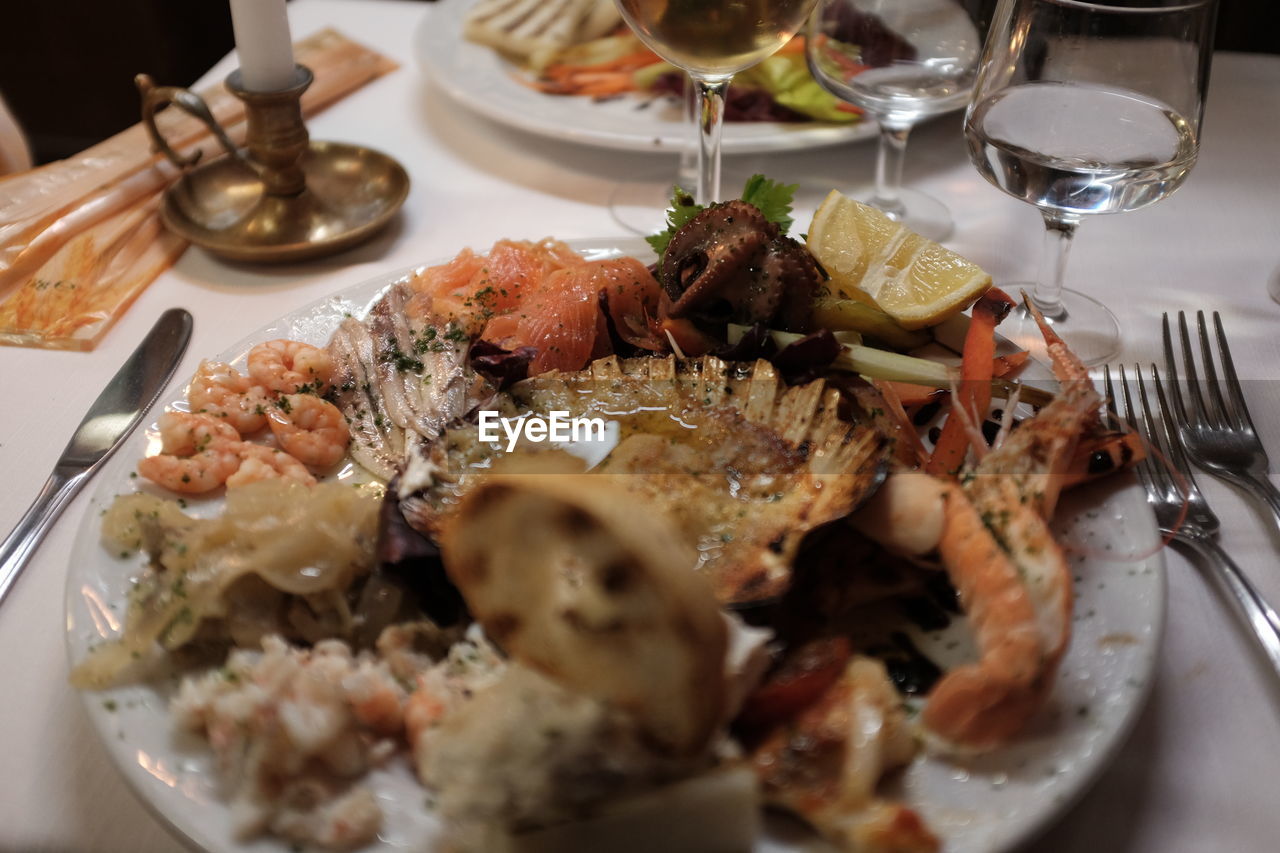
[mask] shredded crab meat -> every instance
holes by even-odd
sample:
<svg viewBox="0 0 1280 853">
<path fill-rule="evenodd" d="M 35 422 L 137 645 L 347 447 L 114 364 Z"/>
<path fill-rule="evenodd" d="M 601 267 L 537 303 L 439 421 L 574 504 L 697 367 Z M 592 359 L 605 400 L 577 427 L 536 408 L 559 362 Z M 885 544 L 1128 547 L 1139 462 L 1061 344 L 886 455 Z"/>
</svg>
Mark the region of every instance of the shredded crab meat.
<svg viewBox="0 0 1280 853">
<path fill-rule="evenodd" d="M 403 731 L 403 706 L 409 694 L 387 663 L 366 652 L 356 656 L 344 642 L 323 640 L 309 650 L 292 647 L 277 636 L 267 636 L 262 651 L 235 650 L 222 669 L 183 681 L 171 708 L 179 726 L 206 736 L 214 753 L 219 776 L 230 796 L 235 834 L 243 840 L 267 831 L 295 842 L 340 850 L 357 848 L 375 840 L 382 824 L 382 812 L 372 794 L 355 781 L 396 751 L 394 740 Z"/>
</svg>

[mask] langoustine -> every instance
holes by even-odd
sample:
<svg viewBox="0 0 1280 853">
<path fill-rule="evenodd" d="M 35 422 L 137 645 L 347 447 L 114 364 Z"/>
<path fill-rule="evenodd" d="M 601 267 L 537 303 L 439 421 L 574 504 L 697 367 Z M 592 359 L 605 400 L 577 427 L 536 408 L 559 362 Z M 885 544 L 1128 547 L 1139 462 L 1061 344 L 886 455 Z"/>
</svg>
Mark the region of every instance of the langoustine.
<svg viewBox="0 0 1280 853">
<path fill-rule="evenodd" d="M 930 694 L 921 717 L 926 733 L 937 746 L 950 751 L 982 751 L 1003 744 L 1022 729 L 1045 701 L 1070 638 L 1072 590 L 1066 559 L 1048 524 L 1076 444 L 1087 426 L 1097 421 L 1100 400 L 1080 362 L 1032 307 L 1046 341 L 1062 391 L 1034 417 L 1025 421 L 957 483 L 913 471 L 897 471 L 863 514 L 853 520 L 860 530 L 898 553 L 920 558 L 937 550 L 969 617 L 980 652 L 979 660 L 948 671 Z"/>
</svg>

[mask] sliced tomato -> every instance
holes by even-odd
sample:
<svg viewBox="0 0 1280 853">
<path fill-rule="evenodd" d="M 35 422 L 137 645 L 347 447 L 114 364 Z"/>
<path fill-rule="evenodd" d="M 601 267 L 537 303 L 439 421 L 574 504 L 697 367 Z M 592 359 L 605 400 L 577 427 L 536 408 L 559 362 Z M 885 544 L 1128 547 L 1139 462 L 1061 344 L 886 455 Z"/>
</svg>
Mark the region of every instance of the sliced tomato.
<svg viewBox="0 0 1280 853">
<path fill-rule="evenodd" d="M 850 643 L 844 636 L 813 640 L 791 651 L 783 661 L 747 699 L 738 719 L 739 725 L 751 731 L 763 731 L 793 718 L 819 700 L 828 689 L 839 680 L 852 654 Z"/>
</svg>

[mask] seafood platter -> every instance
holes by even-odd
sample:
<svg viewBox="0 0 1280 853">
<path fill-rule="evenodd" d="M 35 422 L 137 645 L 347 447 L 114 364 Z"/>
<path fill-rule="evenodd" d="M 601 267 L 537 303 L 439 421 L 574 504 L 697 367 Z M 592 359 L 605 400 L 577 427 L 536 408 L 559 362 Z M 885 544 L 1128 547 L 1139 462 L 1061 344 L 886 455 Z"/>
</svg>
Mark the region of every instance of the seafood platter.
<svg viewBox="0 0 1280 853">
<path fill-rule="evenodd" d="M 1083 367 L 1045 324 L 1051 374 L 997 336 L 999 321 L 1018 304 L 974 264 L 833 192 L 799 240 L 791 237 L 790 188 L 755 175 L 737 200 L 702 208 L 677 192 L 667 230 L 646 242 L 509 240 L 357 286 L 285 317 L 199 366 L 146 433 L 112 460 L 79 537 L 67 593 L 72 678 L 124 776 L 174 829 L 207 850 L 671 851 L 999 851 L 1027 841 L 1078 796 L 1125 737 L 1144 699 L 1161 627 L 1164 574 L 1144 501 L 1123 470 L 1144 451 L 1109 422 Z"/>
</svg>

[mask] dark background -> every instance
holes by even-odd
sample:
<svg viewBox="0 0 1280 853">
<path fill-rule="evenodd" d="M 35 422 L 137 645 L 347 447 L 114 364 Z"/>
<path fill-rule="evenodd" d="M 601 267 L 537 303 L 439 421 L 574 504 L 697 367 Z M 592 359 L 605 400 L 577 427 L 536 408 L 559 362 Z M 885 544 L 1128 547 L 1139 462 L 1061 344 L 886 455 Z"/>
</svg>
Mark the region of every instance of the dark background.
<svg viewBox="0 0 1280 853">
<path fill-rule="evenodd" d="M 138 121 L 139 101 L 131 79 L 138 72 L 148 72 L 162 85 L 189 85 L 234 46 L 227 0 L 3 0 L 4 25 L 0 27 L 0 91 L 29 137 L 37 164 L 68 156 Z M 1221 0 L 1216 45 L 1219 49 L 1280 53 L 1280 2 L 1276 0 Z"/>
</svg>

